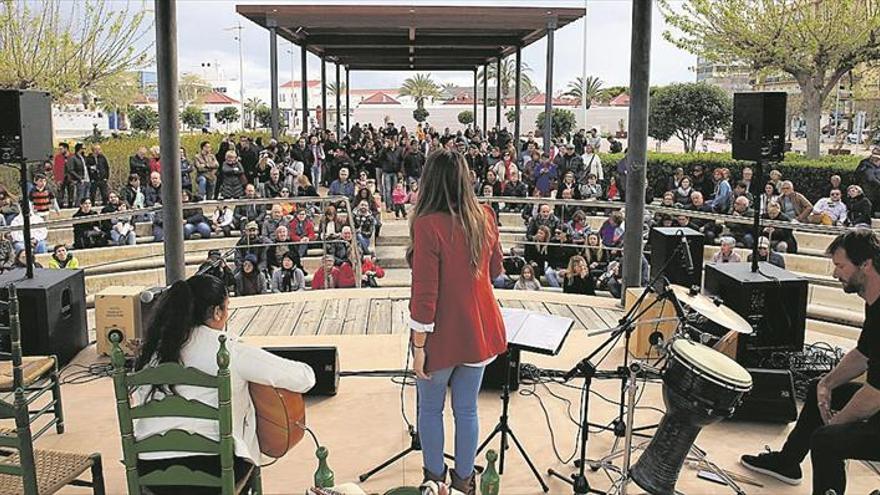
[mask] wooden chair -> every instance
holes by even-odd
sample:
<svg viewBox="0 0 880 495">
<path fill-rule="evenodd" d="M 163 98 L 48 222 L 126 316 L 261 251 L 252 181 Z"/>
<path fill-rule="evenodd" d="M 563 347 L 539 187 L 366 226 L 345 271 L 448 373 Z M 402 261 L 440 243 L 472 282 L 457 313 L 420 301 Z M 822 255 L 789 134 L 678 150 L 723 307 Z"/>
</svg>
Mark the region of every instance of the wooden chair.
<svg viewBox="0 0 880 495">
<path fill-rule="evenodd" d="M 14 365 L 12 353 L 0 352 L 0 394 L 5 393 L 11 395 L 19 388 L 23 388 L 30 416 L 30 424 L 34 425 L 36 421 L 45 415 L 51 415 L 51 419 L 43 425 L 32 435 L 35 441 L 53 426 L 58 434 L 64 433 L 64 424 L 59 370 L 56 356 L 33 356 L 21 357 L 19 347 L 19 357 L 21 361 L 21 378 L 17 383 L 14 379 L 13 372 Z M 46 394 L 52 394 L 50 399 L 44 406 L 38 407 L 33 405 Z M 4 312 L 10 313 L 9 301 L 0 301 L 0 306 Z M 11 327 L 0 326 L 0 333 L 8 333 L 11 341 Z M 12 293 L 10 288 L 7 292 Z"/>
<path fill-rule="evenodd" d="M 229 368 L 230 356 L 225 343 L 226 335 L 219 335 L 220 348 L 217 354 L 218 374 L 213 376 L 196 369 L 173 363 L 165 363 L 128 374 L 124 368 L 125 358 L 120 346 L 121 336 L 115 333 L 110 335 L 112 346 L 113 377 L 129 495 L 140 495 L 146 487 L 171 485 L 217 487 L 223 495 L 243 494 L 248 481 L 252 478 L 252 492 L 258 495 L 262 493 L 259 466 L 252 467 L 247 475 L 237 482 L 233 471 L 234 449 L 232 433 L 231 381 Z M 193 470 L 179 465 L 141 475 L 137 467 L 139 454 L 164 451 L 189 452 L 220 456 L 221 476 L 216 476 Z M 182 430 L 173 430 L 138 440 L 134 437 L 133 420 L 160 417 L 180 417 L 219 421 L 220 441 Z M 138 386 L 178 386 L 182 385 L 217 389 L 219 397 L 217 408 L 173 394 L 135 406 L 131 405 L 129 392 Z"/>
<path fill-rule="evenodd" d="M 14 286 L 9 286 L 9 312 L 13 382 L 18 385 L 13 392 L 0 396 L 0 415 L 15 418 L 16 429 L 0 429 L 0 494 L 46 495 L 55 493 L 68 485 L 91 486 L 95 495 L 105 494 L 101 456 L 97 453 L 89 455 L 38 449 L 34 449 L 30 427 L 31 413 L 28 409 L 31 400 L 22 384 L 25 380 L 21 354 L 18 304 Z M 77 479 L 87 470 L 91 470 L 92 482 Z"/>
</svg>

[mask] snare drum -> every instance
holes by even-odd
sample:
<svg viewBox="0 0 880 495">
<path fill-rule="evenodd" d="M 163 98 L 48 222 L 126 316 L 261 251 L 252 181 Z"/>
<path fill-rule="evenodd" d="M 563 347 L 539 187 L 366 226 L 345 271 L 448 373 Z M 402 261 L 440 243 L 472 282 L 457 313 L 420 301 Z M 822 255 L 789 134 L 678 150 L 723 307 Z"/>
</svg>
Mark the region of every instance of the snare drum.
<svg viewBox="0 0 880 495">
<path fill-rule="evenodd" d="M 664 385 L 663 390 L 667 411 L 649 445 L 631 470 L 631 477 L 638 485 L 653 495 L 672 495 L 681 469 L 691 447 L 702 428 L 732 414 L 744 394 L 752 389 L 752 379 L 747 370 L 725 355 L 701 344 L 684 339 L 676 339 L 669 344 L 667 366 L 663 378 Z"/>
</svg>

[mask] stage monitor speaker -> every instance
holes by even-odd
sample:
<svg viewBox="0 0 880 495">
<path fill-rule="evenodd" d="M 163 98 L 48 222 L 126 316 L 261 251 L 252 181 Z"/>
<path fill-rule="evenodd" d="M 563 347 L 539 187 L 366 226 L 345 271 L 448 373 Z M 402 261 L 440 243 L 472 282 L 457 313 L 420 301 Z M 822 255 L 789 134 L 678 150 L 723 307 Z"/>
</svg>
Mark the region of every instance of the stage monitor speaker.
<svg viewBox="0 0 880 495">
<path fill-rule="evenodd" d="M 24 278 L 24 269 L 8 270 L 0 275 L 0 299 L 8 301 L 8 285 L 14 282 L 18 298 L 21 327 L 21 341 L 23 354 L 27 356 L 40 355 L 56 355 L 61 366 L 65 365 L 73 359 L 77 353 L 88 345 L 88 333 L 86 315 L 86 306 L 83 270 L 57 270 L 36 268 L 32 279 Z M 0 312 L 0 324 L 8 325 L 9 320 L 8 309 L 4 306 Z M 0 346 L 4 351 L 9 352 L 10 346 L 9 335 L 6 333 Z"/>
<path fill-rule="evenodd" d="M 498 355 L 490 364 L 486 366 L 481 386 L 481 389 L 492 390 L 501 390 L 507 377 L 508 366 L 510 369 L 510 391 L 518 391 L 520 379 L 521 358 L 519 349 L 512 349 L 510 353 L 511 358 L 509 360 L 506 353 Z"/>
<path fill-rule="evenodd" d="M 750 356 L 754 356 L 756 351 L 776 350 L 781 351 L 802 351 L 804 342 L 808 284 L 807 280 L 767 262 L 759 262 L 759 272 L 751 272 L 750 263 L 728 263 L 710 264 L 706 266 L 705 283 L 707 292 L 721 298 L 723 303 L 748 321 L 754 330 L 751 335 L 739 335 L 737 359 L 741 364 L 751 365 Z"/>
<path fill-rule="evenodd" d="M 734 93 L 734 107 L 732 145 L 732 157 L 737 160 L 758 161 L 765 159 L 773 161 L 781 161 L 784 157 L 785 132 L 786 128 L 786 102 L 787 94 L 783 92 L 749 92 L 749 93 Z"/>
<path fill-rule="evenodd" d="M 339 358 L 337 348 L 333 346 L 267 346 L 262 348 L 279 357 L 304 363 L 310 366 L 315 371 L 316 383 L 314 387 L 304 395 L 309 396 L 335 396 L 338 390 L 339 380 Z"/>
<path fill-rule="evenodd" d="M 110 332 L 115 329 L 121 332 L 124 338 L 121 347 L 125 353 L 131 355 L 134 351 L 134 347 L 126 344 L 135 339 L 142 339 L 146 329 L 142 315 L 142 303 L 139 297 L 145 288 L 140 286 L 113 286 L 103 290 L 96 295 L 95 302 L 95 314 L 97 350 L 98 354 L 109 355 L 112 349 L 112 345 L 109 339 Z"/>
<path fill-rule="evenodd" d="M 11 90 L 0 90 L 0 163 L 12 163 L 48 160 L 53 154 L 53 138 L 51 100 L 49 93 L 41 91 Z"/>
<path fill-rule="evenodd" d="M 672 227 L 656 227 L 651 229 L 650 235 L 651 255 L 650 263 L 652 280 L 669 260 L 665 273 L 670 283 L 689 287 L 693 285 L 702 286 L 701 282 L 703 266 L 703 257 L 704 235 L 690 228 Z M 690 250 L 690 255 L 693 265 L 693 272 L 688 274 L 686 252 L 682 243 L 682 235 L 687 239 Z"/>
<path fill-rule="evenodd" d="M 751 391 L 743 397 L 743 401 L 736 409 L 730 419 L 752 421 L 780 423 L 787 423 L 797 419 L 797 409 L 793 378 L 790 370 L 781 370 L 754 368 L 747 368 L 752 377 L 753 387 Z"/>
</svg>

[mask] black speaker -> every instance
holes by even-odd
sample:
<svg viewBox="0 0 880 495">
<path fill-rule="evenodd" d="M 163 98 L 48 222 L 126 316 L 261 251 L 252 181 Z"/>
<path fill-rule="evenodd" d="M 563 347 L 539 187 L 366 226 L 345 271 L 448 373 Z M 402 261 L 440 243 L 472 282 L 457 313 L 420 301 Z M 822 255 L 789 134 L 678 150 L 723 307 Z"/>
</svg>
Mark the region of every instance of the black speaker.
<svg viewBox="0 0 880 495">
<path fill-rule="evenodd" d="M 56 355 L 61 366 L 65 365 L 73 359 L 77 353 L 89 344 L 83 270 L 57 270 L 35 268 L 33 279 L 26 279 L 24 269 L 8 270 L 0 275 L 0 299 L 8 301 L 8 285 L 14 282 L 19 302 L 19 310 L 21 326 L 21 342 L 24 355 Z M 9 318 L 8 309 L 4 306 L 0 315 L 0 323 L 8 326 Z M 2 347 L 4 351 L 9 352 L 9 333 L 3 335 Z"/>
<path fill-rule="evenodd" d="M 754 364 L 750 359 L 756 350 L 801 351 L 804 343 L 808 284 L 807 280 L 767 262 L 759 262 L 759 272 L 751 272 L 750 263 L 723 263 L 707 265 L 705 277 L 706 291 L 721 298 L 725 304 L 749 322 L 754 330 L 751 335 L 740 335 L 738 340 L 737 361 L 746 365 Z"/>
<path fill-rule="evenodd" d="M 730 419 L 740 420 L 781 423 L 787 423 L 797 419 L 797 409 L 793 378 L 790 370 L 781 370 L 754 368 L 747 368 L 752 377 L 753 387 L 751 391 L 743 397 L 743 401 L 735 410 Z"/>
<path fill-rule="evenodd" d="M 481 389 L 494 390 L 500 390 L 503 386 L 507 378 L 508 367 L 510 372 L 510 391 L 518 391 L 520 379 L 521 358 L 519 349 L 511 349 L 509 360 L 507 353 L 498 355 L 490 364 L 486 366 L 481 386 Z"/>
<path fill-rule="evenodd" d="M 703 257 L 704 235 L 690 228 L 672 227 L 656 227 L 651 229 L 650 235 L 651 255 L 650 263 L 652 280 L 669 260 L 665 273 L 670 283 L 689 287 L 693 285 L 700 286 L 703 266 Z M 694 271 L 689 274 L 687 268 L 686 250 L 682 243 L 682 235 L 687 239 Z"/>
<path fill-rule="evenodd" d="M 781 161 L 784 157 L 784 152 L 786 121 L 786 104 L 787 94 L 783 92 L 734 93 L 734 110 L 732 140 L 732 157 L 737 160 L 758 161 L 763 158 L 773 161 Z"/>
<path fill-rule="evenodd" d="M 263 349 L 279 357 L 304 363 L 310 366 L 314 371 L 316 379 L 315 385 L 305 396 L 335 396 L 338 390 L 339 376 L 339 360 L 337 348 L 333 346 L 305 346 L 301 347 L 295 346 L 286 347 L 282 346 L 268 346 Z"/>
<path fill-rule="evenodd" d="M 0 163 L 9 163 L 27 161 L 42 161 L 51 157 L 53 150 L 53 132 L 52 123 L 51 100 L 49 93 L 41 91 L 9 90 L 1 90 L 0 95 Z"/>
</svg>

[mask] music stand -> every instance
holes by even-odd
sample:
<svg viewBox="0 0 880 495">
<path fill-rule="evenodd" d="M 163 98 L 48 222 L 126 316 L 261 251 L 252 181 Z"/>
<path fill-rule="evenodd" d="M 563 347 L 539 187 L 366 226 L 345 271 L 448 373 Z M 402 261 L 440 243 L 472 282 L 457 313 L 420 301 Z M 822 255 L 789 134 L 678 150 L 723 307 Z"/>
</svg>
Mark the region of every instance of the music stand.
<svg viewBox="0 0 880 495">
<path fill-rule="evenodd" d="M 553 356 L 558 354 L 574 323 L 573 319 L 512 308 L 501 308 L 507 335 L 508 347 L 506 355 L 509 364 L 512 350 L 518 350 Z M 544 492 L 548 492 L 549 488 L 513 431 L 509 423 L 509 407 L 511 375 L 511 366 L 507 365 L 505 379 L 502 385 L 502 411 L 498 422 L 493 430 L 477 449 L 477 454 L 484 450 L 496 435 L 501 434 L 501 442 L 499 460 L 499 474 L 503 475 L 505 462 L 505 452 L 508 447 L 507 438 L 510 437 L 541 486 Z"/>
</svg>

